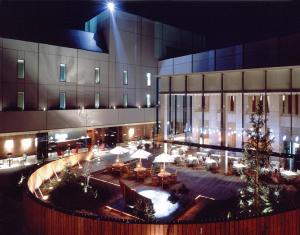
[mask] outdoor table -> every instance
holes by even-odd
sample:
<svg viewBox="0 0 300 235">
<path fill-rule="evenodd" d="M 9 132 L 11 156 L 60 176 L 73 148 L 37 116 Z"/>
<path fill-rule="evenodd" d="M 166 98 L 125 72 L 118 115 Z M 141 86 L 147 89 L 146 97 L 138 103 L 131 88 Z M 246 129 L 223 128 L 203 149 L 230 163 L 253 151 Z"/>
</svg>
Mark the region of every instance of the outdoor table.
<svg viewBox="0 0 300 235">
<path fill-rule="evenodd" d="M 193 156 L 188 156 L 186 159 L 188 163 L 189 164 L 193 164 L 193 162 L 196 162 L 196 164 L 199 164 L 199 159 L 197 157 Z"/>
<path fill-rule="evenodd" d="M 114 167 L 117 168 L 122 168 L 125 164 L 122 162 L 117 162 L 111 165 Z"/>
<path fill-rule="evenodd" d="M 246 168 L 246 165 L 239 163 L 235 164 L 233 164 L 233 168 L 240 169 Z"/>
<path fill-rule="evenodd" d="M 196 152 L 197 155 L 203 156 L 207 156 L 209 154 L 206 152 Z"/>
<path fill-rule="evenodd" d="M 164 180 L 164 179 L 170 177 L 171 175 L 172 174 L 166 171 L 163 171 L 157 174 L 159 175 L 157 175 L 161 180 L 162 186 L 163 188 Z"/>
<path fill-rule="evenodd" d="M 212 165 L 217 164 L 217 162 L 213 159 L 206 159 L 205 161 L 205 165 L 206 164 L 209 169 Z"/>
<path fill-rule="evenodd" d="M 168 171 L 164 171 L 159 173 L 158 172 L 158 177 L 164 178 L 167 177 L 171 176 L 171 173 L 167 172 Z"/>
<path fill-rule="evenodd" d="M 297 177 L 297 173 L 292 171 L 285 170 L 280 172 L 283 177 L 287 179 L 291 179 Z"/>
<path fill-rule="evenodd" d="M 134 171 L 137 172 L 142 172 L 146 171 L 146 168 L 144 167 L 138 167 L 134 168 Z"/>
<path fill-rule="evenodd" d="M 211 157 L 215 157 L 220 158 L 222 156 L 219 154 L 211 154 Z"/>
</svg>

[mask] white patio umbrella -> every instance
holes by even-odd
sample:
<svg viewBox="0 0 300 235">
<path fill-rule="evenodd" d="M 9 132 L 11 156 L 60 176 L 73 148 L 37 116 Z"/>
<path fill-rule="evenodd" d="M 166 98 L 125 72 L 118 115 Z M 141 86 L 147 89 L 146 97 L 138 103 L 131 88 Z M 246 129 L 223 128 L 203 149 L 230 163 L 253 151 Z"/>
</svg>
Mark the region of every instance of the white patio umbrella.
<svg viewBox="0 0 300 235">
<path fill-rule="evenodd" d="M 140 149 L 138 150 L 131 155 L 130 157 L 135 159 L 139 159 L 140 161 L 140 165 L 141 163 L 141 159 L 148 159 L 148 158 L 151 154 L 150 152 Z"/>
<path fill-rule="evenodd" d="M 129 150 L 125 148 L 118 146 L 110 150 L 110 153 L 113 154 L 117 155 L 117 163 L 119 160 L 119 155 L 125 154 L 125 153 L 129 152 Z"/>
<path fill-rule="evenodd" d="M 175 159 L 175 157 L 171 155 L 164 153 L 161 154 L 156 157 L 155 158 L 153 162 L 158 163 L 164 163 L 164 170 L 165 168 L 165 163 L 174 163 Z"/>
</svg>

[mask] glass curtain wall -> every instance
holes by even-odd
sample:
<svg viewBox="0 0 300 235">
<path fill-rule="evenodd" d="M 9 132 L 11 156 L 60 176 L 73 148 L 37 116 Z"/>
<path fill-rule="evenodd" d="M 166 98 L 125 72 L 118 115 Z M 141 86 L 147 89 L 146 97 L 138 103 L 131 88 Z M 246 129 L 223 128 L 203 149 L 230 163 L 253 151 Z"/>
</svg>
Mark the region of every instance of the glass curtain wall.
<svg viewBox="0 0 300 235">
<path fill-rule="evenodd" d="M 274 136 L 273 152 L 292 154 L 300 153 L 300 68 L 292 69 L 281 68 L 279 69 L 270 69 L 264 70 L 260 69 L 219 73 L 201 74 L 196 74 L 185 76 L 172 77 L 172 82 L 169 83 L 169 76 L 160 82 L 166 98 L 163 106 L 160 107 L 160 113 L 165 113 L 166 120 L 164 125 L 169 126 L 168 136 L 180 141 L 189 141 L 194 143 L 241 148 L 243 147 L 243 143 L 248 140 L 244 130 L 251 127 L 250 120 L 250 115 L 256 111 L 257 105 L 261 102 L 264 108 L 266 121 L 266 128 L 270 129 L 272 138 Z M 183 92 L 186 87 L 187 94 Z"/>
</svg>

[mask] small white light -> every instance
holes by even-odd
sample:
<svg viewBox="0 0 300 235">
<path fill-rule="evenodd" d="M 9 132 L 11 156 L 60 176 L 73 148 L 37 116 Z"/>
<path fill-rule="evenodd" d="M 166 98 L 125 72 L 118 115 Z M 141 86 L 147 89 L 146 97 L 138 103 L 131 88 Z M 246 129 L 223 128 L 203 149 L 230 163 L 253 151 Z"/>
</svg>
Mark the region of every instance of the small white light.
<svg viewBox="0 0 300 235">
<path fill-rule="evenodd" d="M 285 134 L 283 137 L 283 141 L 285 141 L 287 137 L 286 136 Z"/>
<path fill-rule="evenodd" d="M 299 137 L 297 136 L 296 135 L 295 141 L 298 142 L 299 141 Z"/>
<path fill-rule="evenodd" d="M 108 2 L 107 5 L 107 9 L 111 12 L 113 12 L 115 8 L 115 4 L 112 2 Z"/>
<path fill-rule="evenodd" d="M 116 106 L 113 106 L 113 109 L 116 109 Z"/>
<path fill-rule="evenodd" d="M 46 107 L 43 107 L 43 111 L 46 111 Z"/>
</svg>

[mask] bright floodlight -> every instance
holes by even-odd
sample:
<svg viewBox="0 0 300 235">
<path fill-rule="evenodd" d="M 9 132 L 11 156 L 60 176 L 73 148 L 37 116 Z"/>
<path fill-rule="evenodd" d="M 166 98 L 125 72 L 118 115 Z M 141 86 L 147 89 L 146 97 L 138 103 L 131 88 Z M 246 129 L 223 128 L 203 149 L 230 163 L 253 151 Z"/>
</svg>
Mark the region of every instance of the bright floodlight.
<svg viewBox="0 0 300 235">
<path fill-rule="evenodd" d="M 107 8 L 108 8 L 110 12 L 113 12 L 115 8 L 115 4 L 112 2 L 108 2 L 107 4 Z"/>
</svg>

